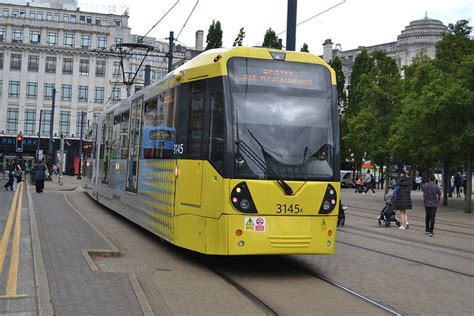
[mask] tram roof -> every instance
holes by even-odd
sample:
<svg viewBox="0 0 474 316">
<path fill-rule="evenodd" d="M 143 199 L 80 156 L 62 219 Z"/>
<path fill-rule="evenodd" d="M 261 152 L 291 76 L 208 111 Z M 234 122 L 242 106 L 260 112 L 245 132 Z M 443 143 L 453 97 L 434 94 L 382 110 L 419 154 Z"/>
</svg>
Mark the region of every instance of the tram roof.
<svg viewBox="0 0 474 316">
<path fill-rule="evenodd" d="M 324 65 L 329 68 L 331 72 L 332 84 L 336 84 L 335 74 L 331 67 L 322 59 L 314 54 L 302 52 L 288 51 L 268 48 L 256 47 L 242 47 L 222 48 L 212 49 L 203 52 L 173 71 L 170 75 L 175 77 L 175 79 L 182 82 L 186 82 L 226 75 L 227 75 L 227 62 L 230 58 L 237 57 L 253 58 L 270 60 L 275 59 L 276 54 L 284 54 L 284 60 L 291 62 L 299 62 Z"/>
</svg>

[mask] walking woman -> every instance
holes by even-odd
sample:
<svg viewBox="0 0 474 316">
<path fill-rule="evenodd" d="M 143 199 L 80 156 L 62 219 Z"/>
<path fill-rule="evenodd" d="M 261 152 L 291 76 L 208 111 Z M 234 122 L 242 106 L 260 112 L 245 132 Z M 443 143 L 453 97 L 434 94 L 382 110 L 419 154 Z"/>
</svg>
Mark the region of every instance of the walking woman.
<svg viewBox="0 0 474 316">
<path fill-rule="evenodd" d="M 400 218 L 401 224 L 399 228 L 403 230 L 409 228 L 407 213 L 407 209 L 412 209 L 411 195 L 411 191 L 412 183 L 411 178 L 404 171 L 399 179 L 398 184 L 399 189 L 395 201 L 395 208 L 400 211 Z"/>
<path fill-rule="evenodd" d="M 432 237 L 434 236 L 433 230 L 434 230 L 435 217 L 437 209 L 437 206 L 440 200 L 441 196 L 441 191 L 438 185 L 435 184 L 435 178 L 433 174 L 428 177 L 428 183 L 422 185 L 423 197 L 424 204 L 426 213 L 425 222 L 425 233 Z"/>
<path fill-rule="evenodd" d="M 42 193 L 44 189 L 44 184 L 46 176 L 47 178 L 48 169 L 47 167 L 42 160 L 36 164 L 35 169 L 35 173 L 34 178 L 35 176 L 36 192 L 38 193 Z"/>
</svg>

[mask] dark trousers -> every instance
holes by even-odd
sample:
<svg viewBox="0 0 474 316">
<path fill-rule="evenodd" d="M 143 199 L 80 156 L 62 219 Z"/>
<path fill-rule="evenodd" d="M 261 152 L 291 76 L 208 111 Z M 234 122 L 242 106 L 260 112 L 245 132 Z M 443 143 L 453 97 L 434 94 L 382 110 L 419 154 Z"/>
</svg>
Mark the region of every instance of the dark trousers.
<svg viewBox="0 0 474 316">
<path fill-rule="evenodd" d="M 372 191 L 374 194 L 375 192 L 374 188 L 371 182 L 369 182 L 367 183 L 366 184 L 365 192 L 367 193 L 369 190 L 373 190 Z"/>
<path fill-rule="evenodd" d="M 427 207 L 425 206 L 426 217 L 425 220 L 425 231 L 428 232 L 433 233 L 435 220 L 435 217 L 437 209 L 436 207 Z"/>
<path fill-rule="evenodd" d="M 36 192 L 39 193 L 43 192 L 44 186 L 44 184 L 45 180 L 36 180 Z"/>
<path fill-rule="evenodd" d="M 11 177 L 9 177 L 9 181 L 3 186 L 8 190 L 9 186 L 12 191 L 13 189 L 13 176 Z"/>
</svg>

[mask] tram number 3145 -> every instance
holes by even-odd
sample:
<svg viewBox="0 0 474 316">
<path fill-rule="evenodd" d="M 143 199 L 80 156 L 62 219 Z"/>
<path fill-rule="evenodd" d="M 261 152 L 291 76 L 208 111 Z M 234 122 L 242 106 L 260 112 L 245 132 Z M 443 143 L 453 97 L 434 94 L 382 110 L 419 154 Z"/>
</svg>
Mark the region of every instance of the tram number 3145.
<svg viewBox="0 0 474 316">
<path fill-rule="evenodd" d="M 280 214 L 283 213 L 289 213 L 294 214 L 303 213 L 303 209 L 298 205 L 300 204 L 276 204 L 276 213 Z"/>
<path fill-rule="evenodd" d="M 183 144 L 174 144 L 174 154 L 182 155 L 184 151 L 184 147 Z"/>
</svg>

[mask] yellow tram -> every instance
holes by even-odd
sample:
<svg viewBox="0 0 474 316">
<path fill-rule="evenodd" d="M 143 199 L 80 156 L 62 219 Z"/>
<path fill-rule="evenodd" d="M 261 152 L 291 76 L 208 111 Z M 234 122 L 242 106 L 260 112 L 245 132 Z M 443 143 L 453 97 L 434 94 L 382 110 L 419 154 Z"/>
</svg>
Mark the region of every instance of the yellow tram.
<svg viewBox="0 0 474 316">
<path fill-rule="evenodd" d="M 329 254 L 334 252 L 340 189 L 340 148 L 335 73 L 323 60 L 312 54 L 263 48 L 238 47 L 205 51 L 165 77 L 104 111 L 92 130 L 93 146 L 92 155 L 88 160 L 90 183 L 88 191 L 94 199 L 174 245 L 206 254 L 229 255 L 264 254 Z"/>
</svg>

